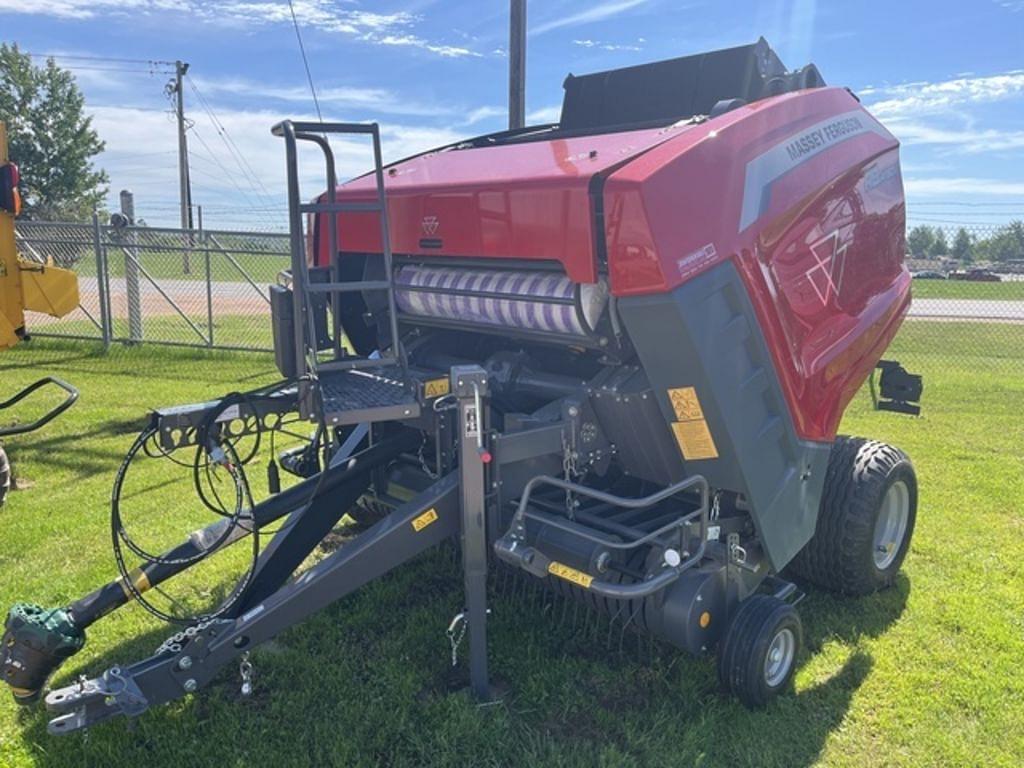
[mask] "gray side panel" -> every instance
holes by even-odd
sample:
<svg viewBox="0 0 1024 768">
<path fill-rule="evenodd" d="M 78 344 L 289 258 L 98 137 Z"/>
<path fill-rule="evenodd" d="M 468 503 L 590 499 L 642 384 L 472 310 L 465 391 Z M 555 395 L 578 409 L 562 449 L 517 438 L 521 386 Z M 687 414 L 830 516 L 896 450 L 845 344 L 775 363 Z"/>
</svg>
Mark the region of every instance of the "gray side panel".
<svg viewBox="0 0 1024 768">
<path fill-rule="evenodd" d="M 669 294 L 619 299 L 618 307 L 624 325 L 652 385 L 664 418 L 670 422 L 676 419 L 667 392 L 668 388 L 695 387 L 718 452 L 718 458 L 686 461 L 686 472 L 704 474 L 713 487 L 743 492 L 750 503 L 757 530 L 773 568 L 780 571 L 814 534 L 830 445 L 799 440 L 763 336 L 758 325 L 750 299 L 734 265 L 728 261 L 691 280 Z"/>
</svg>

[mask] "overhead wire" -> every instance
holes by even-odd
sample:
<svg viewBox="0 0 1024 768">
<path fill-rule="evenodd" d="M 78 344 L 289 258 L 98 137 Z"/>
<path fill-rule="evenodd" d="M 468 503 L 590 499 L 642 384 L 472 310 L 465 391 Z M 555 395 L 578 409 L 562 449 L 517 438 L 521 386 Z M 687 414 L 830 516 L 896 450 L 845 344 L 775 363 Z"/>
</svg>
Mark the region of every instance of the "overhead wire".
<svg viewBox="0 0 1024 768">
<path fill-rule="evenodd" d="M 309 64 L 292 0 L 288 0 L 288 3 L 294 28 L 311 93 L 319 120 L 323 122 L 322 114 Z"/>
</svg>

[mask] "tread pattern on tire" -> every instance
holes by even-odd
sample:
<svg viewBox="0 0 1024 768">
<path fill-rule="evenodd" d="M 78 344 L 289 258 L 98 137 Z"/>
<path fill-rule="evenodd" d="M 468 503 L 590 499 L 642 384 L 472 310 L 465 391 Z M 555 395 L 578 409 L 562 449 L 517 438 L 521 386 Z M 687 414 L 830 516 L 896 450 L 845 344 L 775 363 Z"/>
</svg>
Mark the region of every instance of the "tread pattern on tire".
<svg viewBox="0 0 1024 768">
<path fill-rule="evenodd" d="M 880 579 L 878 573 L 865 569 L 861 556 L 864 546 L 870 547 L 873 540 L 875 517 L 880 500 L 877 496 L 891 472 L 902 464 L 908 468 L 913 481 L 913 469 L 906 454 L 891 445 L 863 438 L 840 436 L 835 441 L 828 463 L 821 506 L 814 536 L 792 562 L 791 567 L 795 573 L 824 588 L 848 595 L 864 595 L 890 585 L 899 569 L 903 557 L 898 557 L 886 575 Z M 907 542 L 912 534 L 913 516 L 905 536 Z"/>
<path fill-rule="evenodd" d="M 757 650 L 756 644 L 767 623 L 782 620 L 775 614 L 782 614 L 795 620 L 797 654 L 802 644 L 802 627 L 798 615 L 791 605 L 773 596 L 767 595 L 752 595 L 741 604 L 728 629 L 718 656 L 718 673 L 721 684 L 748 707 L 764 706 L 771 694 L 767 693 L 762 677 L 763 659 L 754 659 Z M 775 690 L 780 691 L 787 687 L 792 678 L 792 671 L 788 680 Z M 792 665 L 795 670 L 796 662 L 795 657 Z"/>
</svg>

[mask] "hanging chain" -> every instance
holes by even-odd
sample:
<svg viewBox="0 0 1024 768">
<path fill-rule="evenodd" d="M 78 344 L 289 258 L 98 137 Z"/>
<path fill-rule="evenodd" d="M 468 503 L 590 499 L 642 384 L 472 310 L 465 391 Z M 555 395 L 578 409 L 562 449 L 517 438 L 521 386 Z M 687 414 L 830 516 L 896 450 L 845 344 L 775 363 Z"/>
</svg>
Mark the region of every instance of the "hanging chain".
<svg viewBox="0 0 1024 768">
<path fill-rule="evenodd" d="M 241 695 L 246 697 L 251 695 L 253 686 L 252 687 L 253 666 L 250 660 L 250 654 L 247 650 L 244 654 L 240 663 L 239 670 L 242 682 L 241 689 Z"/>
<path fill-rule="evenodd" d="M 424 431 L 423 439 L 420 444 L 417 455 L 422 471 L 432 480 L 437 480 L 440 474 L 430 468 L 427 462 L 424 454 L 425 448 L 427 442 L 428 434 Z"/>
</svg>

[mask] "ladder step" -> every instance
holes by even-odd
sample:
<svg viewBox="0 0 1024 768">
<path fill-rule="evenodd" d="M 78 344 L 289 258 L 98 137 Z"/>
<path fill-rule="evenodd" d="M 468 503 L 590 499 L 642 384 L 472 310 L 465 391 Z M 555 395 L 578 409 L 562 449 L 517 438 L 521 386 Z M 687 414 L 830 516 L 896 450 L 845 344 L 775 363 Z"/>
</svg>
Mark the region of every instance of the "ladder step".
<svg viewBox="0 0 1024 768">
<path fill-rule="evenodd" d="M 379 369 L 384 367 L 397 365 L 399 362 L 397 358 L 393 356 L 382 356 L 382 357 L 370 359 L 364 358 L 354 358 L 321 362 L 317 365 L 317 369 L 324 372 L 354 370 Z"/>
<path fill-rule="evenodd" d="M 307 289 L 308 293 L 347 293 L 363 291 L 372 291 L 387 290 L 391 289 L 392 285 L 389 281 L 361 281 L 359 282 L 338 282 L 312 283 L 308 284 Z"/>
<path fill-rule="evenodd" d="M 384 206 L 378 201 L 376 202 L 346 202 L 324 203 L 308 203 L 300 204 L 299 209 L 301 213 L 332 213 L 355 212 L 381 212 Z"/>
</svg>

